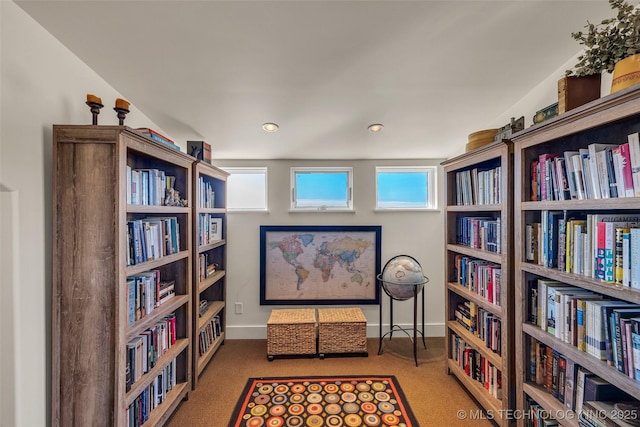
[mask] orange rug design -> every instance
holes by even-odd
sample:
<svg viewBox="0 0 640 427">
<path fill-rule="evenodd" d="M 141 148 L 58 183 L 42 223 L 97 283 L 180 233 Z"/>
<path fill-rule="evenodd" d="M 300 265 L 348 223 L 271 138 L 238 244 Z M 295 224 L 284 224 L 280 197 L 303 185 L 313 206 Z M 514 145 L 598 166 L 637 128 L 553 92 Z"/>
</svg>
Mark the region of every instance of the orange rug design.
<svg viewBox="0 0 640 427">
<path fill-rule="evenodd" d="M 348 427 L 363 426 L 378 427 L 418 427 L 417 422 L 395 377 L 388 376 L 375 376 L 297 377 L 249 378 L 232 416 L 229 426 L 238 427 L 319 427 L 323 426 Z"/>
</svg>

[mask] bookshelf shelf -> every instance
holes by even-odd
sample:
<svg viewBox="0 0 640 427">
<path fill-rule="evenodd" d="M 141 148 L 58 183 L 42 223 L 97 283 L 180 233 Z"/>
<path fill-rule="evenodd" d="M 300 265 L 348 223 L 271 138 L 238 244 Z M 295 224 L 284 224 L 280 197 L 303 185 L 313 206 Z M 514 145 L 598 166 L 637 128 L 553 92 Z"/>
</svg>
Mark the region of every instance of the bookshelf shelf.
<svg viewBox="0 0 640 427">
<path fill-rule="evenodd" d="M 515 408 L 514 392 L 513 315 L 512 309 L 513 291 L 509 284 L 513 269 L 512 257 L 513 247 L 512 232 L 512 145 L 508 140 L 493 143 L 444 162 L 446 201 L 445 247 L 446 279 L 447 283 L 445 292 L 447 364 L 448 372 L 456 376 L 467 390 L 485 409 L 495 415 L 494 421 L 501 426 L 510 425 L 508 417 L 498 417 L 498 414 Z M 500 372 L 500 399 L 491 394 L 481 383 L 469 376 L 459 364 L 465 365 L 467 351 L 471 366 L 488 362 L 493 368 L 484 368 L 486 373 Z M 500 333 L 488 333 L 485 339 L 477 335 L 484 331 L 481 327 L 484 321 L 487 327 L 495 327 L 499 321 Z M 477 333 L 472 332 L 456 320 L 456 316 L 470 319 L 468 324 L 476 325 Z M 498 338 L 500 355 L 489 348 L 484 339 L 495 343 Z M 476 268 L 473 277 L 483 277 L 485 280 L 473 279 L 467 273 Z M 466 352 L 461 357 L 460 351 Z"/>
<path fill-rule="evenodd" d="M 500 317 L 504 316 L 503 315 L 503 311 L 500 306 L 489 302 L 477 294 L 458 284 L 449 282 L 447 285 L 447 289 L 452 292 L 456 293 L 466 300 L 475 302 L 478 306 Z"/>
<path fill-rule="evenodd" d="M 447 321 L 447 327 L 459 336 L 464 339 L 467 344 L 471 346 L 484 356 L 490 362 L 496 366 L 502 366 L 502 360 L 500 356 L 487 348 L 484 342 L 455 321 Z"/>
<path fill-rule="evenodd" d="M 215 248 L 222 246 L 226 244 L 226 242 L 223 238 L 222 240 L 218 240 L 208 244 L 198 246 L 197 250 L 199 254 L 200 253 L 203 253 Z"/>
<path fill-rule="evenodd" d="M 152 426 L 164 424 L 191 390 L 192 356 L 191 318 L 192 212 L 188 198 L 191 191 L 193 158 L 143 137 L 125 126 L 53 125 L 53 213 L 52 366 L 52 425 L 75 425 Z M 165 190 L 171 187 L 187 198 L 185 207 L 163 206 Z M 157 350 L 163 353 L 154 365 L 144 347 L 154 339 L 168 344 Z M 174 293 L 173 297 L 160 302 L 165 293 Z M 157 259 L 146 262 L 148 252 Z"/>
<path fill-rule="evenodd" d="M 605 362 L 598 359 L 580 350 L 576 347 L 566 343 L 562 342 L 536 326 L 529 324 L 524 324 L 522 327 L 523 332 L 543 343 L 556 349 L 566 356 L 575 361 L 576 359 L 580 360 L 580 365 L 586 368 L 591 372 L 597 375 L 610 383 L 614 384 L 619 388 L 632 395 L 637 395 L 639 385 L 637 381 L 620 372 L 612 366 L 608 366 Z"/>
<path fill-rule="evenodd" d="M 226 246 L 227 242 L 226 193 L 226 182 L 228 173 L 203 161 L 196 161 L 193 168 L 193 198 L 194 202 L 193 217 L 193 239 L 195 255 L 193 259 L 193 350 L 193 389 L 197 387 L 198 379 L 219 348 L 224 343 L 226 320 Z M 200 302 L 207 300 L 207 308 L 203 315 L 199 314 Z M 200 356 L 200 350 L 204 340 L 207 349 Z M 210 273 L 206 266 L 210 267 L 217 263 Z M 220 230 L 214 229 L 220 226 Z"/>
<path fill-rule="evenodd" d="M 191 257 L 191 252 L 187 250 L 180 252 L 176 254 L 168 255 L 158 259 L 126 267 L 124 272 L 129 276 L 133 275 L 150 270 L 157 269 L 163 266 L 174 264 L 177 261 L 183 260 Z"/>
<path fill-rule="evenodd" d="M 472 248 L 467 246 L 452 244 L 447 244 L 447 250 L 479 259 L 496 263 L 501 263 L 503 259 L 503 255 Z"/>
<path fill-rule="evenodd" d="M 197 368 L 198 376 L 202 373 L 207 366 L 209 362 L 219 348 L 224 342 L 225 337 L 225 333 L 223 331 L 216 339 L 207 351 L 203 355 L 199 357 Z"/>
<path fill-rule="evenodd" d="M 640 197 L 614 197 L 618 189 L 615 167 L 623 168 L 623 162 L 613 164 L 614 147 L 616 155 L 629 140 L 629 136 L 640 131 L 640 90 L 637 86 L 604 97 L 513 135 L 514 161 L 515 310 L 516 372 L 529 372 L 533 365 L 539 370 L 537 348 L 555 349 L 554 361 L 561 358 L 592 373 L 632 396 L 640 396 L 640 381 L 575 345 L 576 335 L 559 337 L 542 328 L 549 318 L 560 316 L 552 327 L 570 328 L 577 316 L 578 301 L 596 298 L 640 305 L 640 290 L 619 283 L 603 281 L 597 274 L 605 274 L 596 261 L 602 240 L 597 239 L 598 222 L 620 221 L 612 218 L 637 215 Z M 576 416 L 556 420 L 562 426 L 577 426 L 579 408 L 575 408 L 577 383 L 565 390 L 557 390 L 573 405 L 570 409 L 544 387 L 537 385 L 526 374 L 517 376 L 516 389 L 517 408 L 524 408 L 526 399 L 532 398 L 547 411 L 563 410 Z M 581 327 L 593 333 L 607 323 L 597 304 L 593 304 L 594 312 L 581 309 L 585 319 L 576 330 L 564 329 L 580 334 Z M 568 291 L 558 291 L 555 304 L 547 302 L 544 309 L 539 308 L 543 293 L 549 286 L 568 286 Z M 550 174 L 548 192 L 544 192 L 542 165 L 555 168 Z M 611 144 L 602 154 L 591 158 L 596 151 L 596 143 Z M 605 337 L 591 336 L 587 348 L 595 342 L 604 342 Z M 547 316 L 544 312 L 554 306 L 557 311 Z M 540 226 L 537 239 L 530 231 Z M 570 227 L 584 221 L 576 231 Z M 582 170 L 571 173 L 573 166 Z M 584 186 L 580 190 L 576 187 L 581 181 Z M 592 176 L 591 161 L 595 162 Z M 557 220 L 550 214 L 557 212 Z M 532 260 L 533 250 L 538 255 Z M 597 189 L 604 182 L 602 191 Z M 571 168 L 564 170 L 570 162 Z"/>
<path fill-rule="evenodd" d="M 625 286 L 607 283 L 603 283 L 596 279 L 592 279 L 588 277 L 564 272 L 558 270 L 527 263 L 523 263 L 521 266 L 522 271 L 536 275 L 545 277 L 565 283 L 570 283 L 581 288 L 590 290 L 599 294 L 606 295 L 614 298 L 636 303 L 640 305 L 640 290 L 635 289 Z"/>
<path fill-rule="evenodd" d="M 199 318 L 198 329 L 202 329 L 213 317 L 221 312 L 225 308 L 225 303 L 221 301 L 215 301 L 209 305 L 206 312 Z"/>
<path fill-rule="evenodd" d="M 569 427 L 579 427 L 578 419 L 578 415 L 564 406 L 556 399 L 551 396 L 543 387 L 528 383 L 524 383 L 523 388 L 527 395 L 544 407 L 550 414 L 562 414 L 563 416 L 562 425 Z"/>
<path fill-rule="evenodd" d="M 471 379 L 453 360 L 449 359 L 447 362 L 447 367 L 450 373 L 456 376 L 456 377 L 462 384 L 476 399 L 480 403 L 484 410 L 493 414 L 499 414 L 503 407 L 503 403 L 498 399 L 490 395 L 484 387 L 477 382 Z"/>
<path fill-rule="evenodd" d="M 202 280 L 200 280 L 198 291 L 201 292 L 205 291 L 208 288 L 216 283 L 220 280 L 226 275 L 226 271 L 224 270 L 218 270 L 212 275 Z"/>
</svg>

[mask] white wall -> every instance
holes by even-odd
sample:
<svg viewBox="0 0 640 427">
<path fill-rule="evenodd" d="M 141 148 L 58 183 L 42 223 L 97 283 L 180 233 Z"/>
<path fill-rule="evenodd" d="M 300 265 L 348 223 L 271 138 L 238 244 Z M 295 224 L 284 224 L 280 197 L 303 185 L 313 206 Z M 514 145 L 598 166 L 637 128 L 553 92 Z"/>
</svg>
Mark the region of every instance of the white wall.
<svg viewBox="0 0 640 427">
<path fill-rule="evenodd" d="M 0 83 L 0 204 L 1 280 L 0 311 L 0 426 L 47 426 L 49 417 L 51 297 L 52 231 L 51 217 L 52 207 L 51 187 L 52 183 L 52 124 L 91 124 L 91 115 L 85 103 L 87 92 L 101 97 L 105 105 L 99 118 L 99 124 L 118 124 L 113 107 L 116 97 L 123 97 L 76 57 L 12 2 L 0 1 L 1 78 Z M 133 127 L 158 127 L 134 107 L 124 123 Z"/>
<path fill-rule="evenodd" d="M 394 256 L 402 254 L 410 255 L 418 260 L 430 282 L 425 288 L 425 336 L 444 336 L 444 215 L 443 211 L 417 212 L 374 212 L 375 200 L 375 166 L 432 166 L 440 164 L 440 160 L 393 160 L 316 161 L 286 160 L 264 161 L 221 160 L 214 162 L 216 166 L 266 166 L 268 170 L 269 213 L 228 212 L 228 233 L 227 328 L 229 338 L 266 338 L 266 323 L 272 308 L 284 308 L 275 306 L 260 306 L 260 270 L 259 225 L 382 225 L 382 264 Z M 354 175 L 354 213 L 303 212 L 289 213 L 290 168 L 294 166 L 352 166 Z M 413 328 L 413 300 L 394 303 L 394 324 Z M 368 335 L 374 337 L 379 335 L 379 306 L 363 305 L 362 309 L 368 321 Z M 384 333 L 389 323 L 388 297 L 382 292 Z M 443 202 L 443 180 L 438 175 L 438 189 L 439 207 Z M 235 302 L 243 302 L 244 314 L 236 315 L 233 309 Z M 439 175 L 443 172 L 439 166 Z"/>
</svg>

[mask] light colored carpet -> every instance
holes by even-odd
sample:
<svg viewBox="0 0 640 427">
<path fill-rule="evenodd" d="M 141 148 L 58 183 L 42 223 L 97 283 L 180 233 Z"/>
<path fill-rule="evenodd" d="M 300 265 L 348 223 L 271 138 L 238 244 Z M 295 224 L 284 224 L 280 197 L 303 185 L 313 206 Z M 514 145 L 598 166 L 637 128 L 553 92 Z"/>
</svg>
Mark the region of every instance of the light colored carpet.
<svg viewBox="0 0 640 427">
<path fill-rule="evenodd" d="M 422 348 L 421 340 L 418 346 L 418 367 L 414 365 L 412 344 L 408 338 L 395 338 L 383 340 L 383 354 L 377 355 L 379 338 L 368 339 L 369 357 L 342 357 L 279 359 L 269 362 L 266 357 L 266 340 L 227 340 L 214 357 L 200 378 L 197 389 L 191 392 L 188 400 L 182 403 L 167 425 L 171 427 L 220 427 L 227 426 L 236 403 L 249 377 L 321 375 L 395 375 L 420 426 L 461 426 L 474 427 L 491 426 L 492 422 L 485 420 L 470 420 L 468 415 L 477 413 L 479 407 L 454 377 L 447 374 L 445 359 L 444 338 L 427 338 L 427 349 Z M 459 418 L 458 411 L 464 411 L 467 416 L 466 421 Z"/>
</svg>

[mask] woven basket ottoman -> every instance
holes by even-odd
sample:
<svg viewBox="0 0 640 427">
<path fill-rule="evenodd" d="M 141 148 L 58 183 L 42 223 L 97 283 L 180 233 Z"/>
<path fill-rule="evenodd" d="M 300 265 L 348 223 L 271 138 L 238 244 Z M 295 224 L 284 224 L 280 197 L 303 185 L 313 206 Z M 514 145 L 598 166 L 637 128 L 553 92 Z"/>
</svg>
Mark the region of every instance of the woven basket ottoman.
<svg viewBox="0 0 640 427">
<path fill-rule="evenodd" d="M 338 355 L 353 355 L 368 356 L 367 348 L 366 327 L 366 318 L 360 308 L 328 308 L 324 309 L 318 309 L 318 352 L 321 359 L 327 354 Z"/>
<path fill-rule="evenodd" d="M 315 309 L 273 309 L 267 324 L 267 356 L 269 361 L 273 360 L 274 356 L 312 355 L 316 355 L 316 316 Z"/>
</svg>

